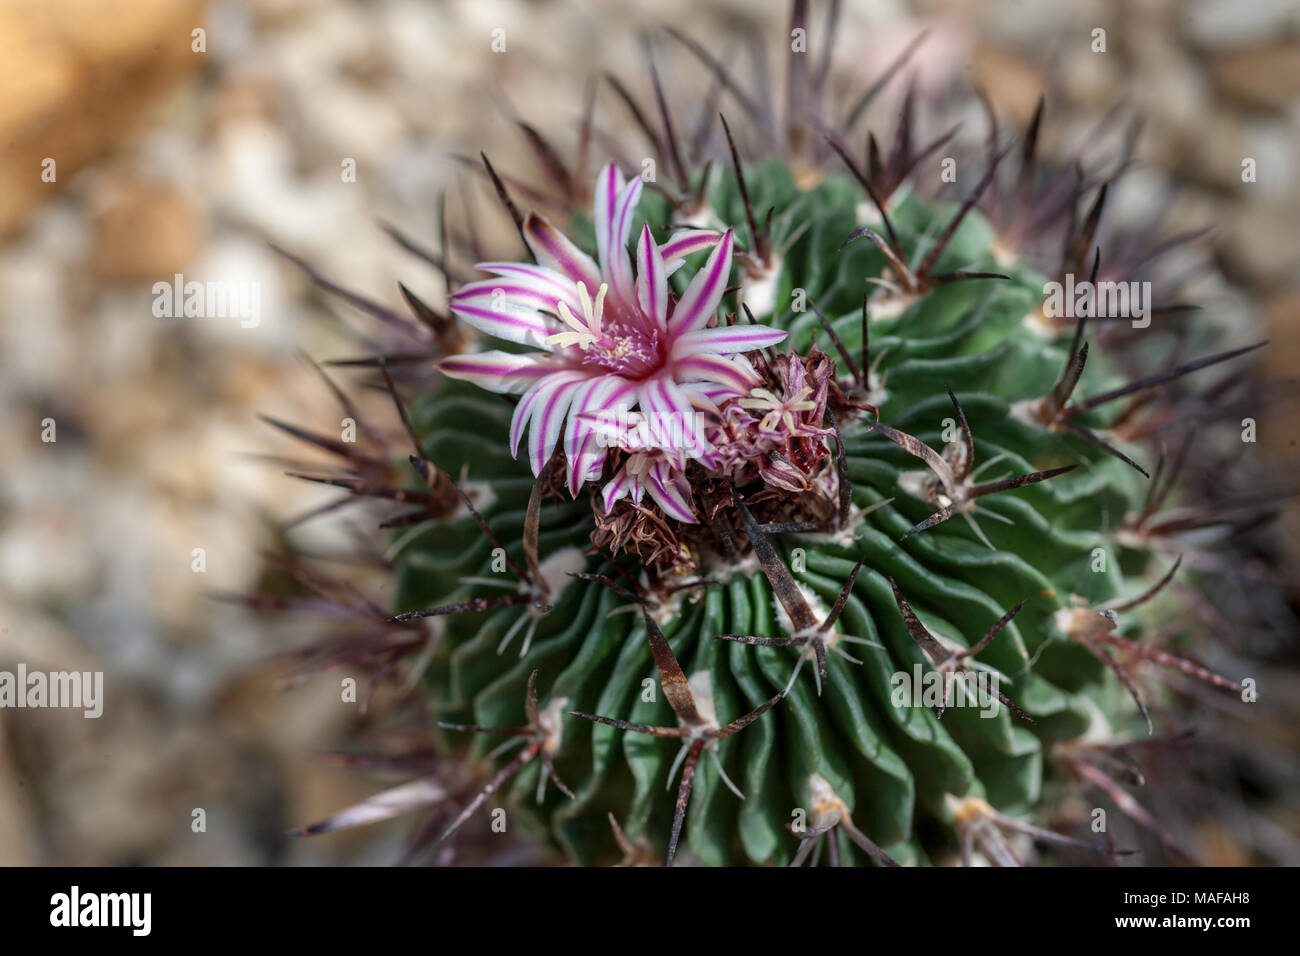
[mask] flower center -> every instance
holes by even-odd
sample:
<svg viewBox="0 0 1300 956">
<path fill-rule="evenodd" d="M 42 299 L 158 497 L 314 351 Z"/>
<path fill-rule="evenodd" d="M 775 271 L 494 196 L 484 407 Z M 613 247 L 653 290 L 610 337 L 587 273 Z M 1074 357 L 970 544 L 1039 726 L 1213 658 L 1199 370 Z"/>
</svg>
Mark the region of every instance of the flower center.
<svg viewBox="0 0 1300 956">
<path fill-rule="evenodd" d="M 658 333 L 654 329 L 648 333 L 635 325 L 615 320 L 607 325 L 603 334 L 585 347 L 585 363 L 599 365 L 612 372 L 634 379 L 646 377 L 657 370 L 661 364 L 661 356 Z"/>
<path fill-rule="evenodd" d="M 557 310 L 568 329 L 550 336 L 545 340 L 548 345 L 576 346 L 584 352 L 583 362 L 600 366 L 607 371 L 632 378 L 644 378 L 656 370 L 663 364 L 658 331 L 652 328 L 647 331 L 638 324 L 614 317 L 606 321 L 604 309 L 608 285 L 602 283 L 593 302 L 584 283 L 577 283 L 577 292 L 583 315 L 575 316 L 565 302 L 557 302 Z"/>
</svg>

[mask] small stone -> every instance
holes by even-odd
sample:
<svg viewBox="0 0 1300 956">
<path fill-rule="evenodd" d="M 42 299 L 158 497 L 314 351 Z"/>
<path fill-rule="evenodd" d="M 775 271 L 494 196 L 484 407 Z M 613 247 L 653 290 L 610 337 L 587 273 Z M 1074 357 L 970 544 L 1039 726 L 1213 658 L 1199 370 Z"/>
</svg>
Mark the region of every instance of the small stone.
<svg viewBox="0 0 1300 956">
<path fill-rule="evenodd" d="M 41 2 L 9 2 L 0 11 L 0 234 L 18 225 L 31 203 L 55 193 L 81 166 L 102 153 L 149 115 L 148 105 L 181 73 L 200 64 L 202 55 L 191 51 L 191 27 L 200 20 L 198 0 L 134 0 L 130 3 L 103 3 L 98 0 L 45 0 Z M 52 182 L 42 178 L 46 159 L 54 161 Z"/>
<path fill-rule="evenodd" d="M 1225 94 L 1253 105 L 1285 113 L 1300 96 L 1300 44 L 1293 43 L 1261 47 L 1230 53 L 1216 59 L 1211 69 L 1216 83 Z"/>
<path fill-rule="evenodd" d="M 149 281 L 167 279 L 186 268 L 198 251 L 203 231 L 198 212 L 185 194 L 174 188 L 159 183 L 130 180 L 114 184 L 102 207 L 94 217 L 91 266 L 98 275 L 108 280 L 136 280 Z"/>
<path fill-rule="evenodd" d="M 1042 71 L 1029 60 L 1012 53 L 991 47 L 985 47 L 977 52 L 975 59 L 976 82 L 987 91 L 991 99 L 1010 114 L 1013 121 L 1023 127 L 1028 123 L 1036 107 L 1040 92 L 1044 87 L 1044 77 Z"/>
<path fill-rule="evenodd" d="M 1253 283 L 1267 287 L 1276 285 L 1291 278 L 1300 266 L 1300 253 L 1294 241 L 1295 224 L 1300 215 L 1292 205 L 1262 204 L 1242 207 L 1235 211 L 1229 221 L 1227 233 L 1219 243 L 1226 257 L 1236 269 L 1241 269 Z"/>
</svg>

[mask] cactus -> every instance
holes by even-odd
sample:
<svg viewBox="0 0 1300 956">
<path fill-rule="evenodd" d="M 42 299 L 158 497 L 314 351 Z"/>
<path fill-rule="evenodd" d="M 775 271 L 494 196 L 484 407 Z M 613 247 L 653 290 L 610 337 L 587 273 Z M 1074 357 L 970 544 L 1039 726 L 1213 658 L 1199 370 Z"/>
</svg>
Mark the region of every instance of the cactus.
<svg viewBox="0 0 1300 956">
<path fill-rule="evenodd" d="M 1119 795 L 1108 746 L 1153 727 L 1136 667 L 1169 667 L 1233 691 L 1237 685 L 1150 641 L 1180 562 L 1162 545 L 1159 511 L 1178 486 L 1177 466 L 1151 471 L 1133 417 L 1154 392 L 1249 351 L 1241 348 L 1133 375 L 1130 352 L 1097 348 L 1131 320 L 1096 307 L 1064 322 L 1044 303 L 1051 278 L 1005 202 L 993 205 L 1010 144 L 939 199 L 900 188 L 937 147 L 910 144 L 910 93 L 898 141 L 882 162 L 874 140 L 862 163 L 818 122 L 792 122 L 770 145 L 739 149 L 722 119 L 723 162 L 692 161 L 671 138 L 673 118 L 653 72 L 660 125 L 616 82 L 675 181 L 660 186 L 604 165 L 588 203 L 582 171 L 565 169 L 541 134 L 523 127 L 554 176 L 564 223 L 525 209 L 490 163 L 484 166 L 526 245 L 525 257 L 477 264 L 477 278 L 426 252 L 449 275 L 450 317 L 406 294 L 442 374 L 397 389 L 394 357 L 375 358 L 405 424 L 410 448 L 353 462 L 348 474 L 322 480 L 415 506 L 395 523 L 393 616 L 383 623 L 419 653 L 416 672 L 438 722 L 439 747 L 488 770 L 458 801 L 442 786 L 409 784 L 312 828 L 315 833 L 431 803 L 442 813 L 431 836 L 454 840 L 490 797 L 531 835 L 581 863 L 690 857 L 707 864 L 926 863 L 953 857 L 1014 864 L 1028 845 L 1103 859 L 1118 849 L 1107 840 L 1047 830 L 1044 811 L 1077 781 Z M 1019 198 L 1048 197 L 1018 210 L 1021 225 L 1047 207 L 1055 229 L 1092 189 L 1036 161 L 1037 116 L 1019 149 Z M 1064 226 L 1070 279 L 1098 278 L 1095 214 Z M 689 37 L 674 34 L 720 78 L 730 75 Z M 811 102 L 805 65 L 794 63 L 789 84 Z M 1119 803 L 1168 840 L 1130 796 Z"/>
</svg>

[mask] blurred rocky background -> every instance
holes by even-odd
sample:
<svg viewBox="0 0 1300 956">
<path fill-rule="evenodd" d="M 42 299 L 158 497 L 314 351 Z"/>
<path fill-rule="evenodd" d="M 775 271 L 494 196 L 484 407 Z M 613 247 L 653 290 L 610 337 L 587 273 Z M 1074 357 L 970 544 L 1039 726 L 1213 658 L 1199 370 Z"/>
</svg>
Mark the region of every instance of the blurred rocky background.
<svg viewBox="0 0 1300 956">
<path fill-rule="evenodd" d="M 370 724 L 357 704 L 341 704 L 337 673 L 281 687 L 283 671 L 266 663 L 312 636 L 312 621 L 273 621 L 211 595 L 251 591 L 271 573 L 262 553 L 276 544 L 278 526 L 331 497 L 257 455 L 283 454 L 287 444 L 257 419 L 258 412 L 308 423 L 336 414 L 320 379 L 303 359 L 355 354 L 368 326 L 359 313 L 328 301 L 268 244 L 294 251 L 337 281 L 399 309 L 398 279 L 427 301 L 441 303 L 441 280 L 383 234 L 381 219 L 432 242 L 438 195 L 471 179 L 454 154 L 486 150 L 503 168 L 525 171 L 530 163 L 505 111 L 512 108 L 569 147 L 589 75 L 640 63 L 639 29 L 670 22 L 722 49 L 753 26 L 780 42 L 786 5 L 672 0 L 640 5 L 584 0 L 0 0 L 0 669 L 104 670 L 107 704 L 98 721 L 67 711 L 0 711 L 0 864 L 389 862 L 401 856 L 406 821 L 304 841 L 285 833 L 377 790 L 375 780 L 320 759 Z M 861 0 L 844 4 L 835 79 L 861 88 L 926 25 L 932 32 L 916 59 L 924 88 L 983 87 L 1006 119 L 1025 124 L 1044 88 L 1056 132 L 1048 145 L 1063 149 L 1120 100 L 1146 115 L 1136 187 L 1115 215 L 1151 208 L 1170 182 L 1179 187 L 1169 229 L 1214 224 L 1202 247 L 1221 268 L 1219 319 L 1267 328 L 1269 375 L 1292 387 L 1300 363 L 1300 6 L 1291 0 L 989 0 Z M 256 282 L 261 320 L 155 317 L 153 285 L 178 273 L 205 281 Z M 1272 860 L 1298 861 L 1295 800 L 1264 806 Z M 1212 820 L 1193 849 L 1211 863 L 1259 860 L 1259 853 Z M 1287 470 L 1296 463 L 1294 404 L 1261 425 L 1261 445 Z M 299 528 L 301 546 L 326 554 L 345 550 L 351 528 L 337 519 Z M 1268 741 L 1292 797 L 1297 785 L 1292 736 Z M 623 129 L 628 119 L 604 90 L 599 115 L 608 129 Z M 376 423 L 393 424 L 383 395 L 360 396 Z M 1107 29 L 1108 53 L 1090 51 L 1090 30 Z M 1258 182 L 1241 182 L 1242 158 L 1257 160 Z M 1287 513 L 1288 541 L 1300 539 L 1300 517 Z M 506 52 L 490 50 L 495 28 L 505 29 Z M 192 830 L 194 809 L 206 811 L 206 833 Z M 55 422 L 57 441 L 41 441 L 46 418 Z"/>
</svg>

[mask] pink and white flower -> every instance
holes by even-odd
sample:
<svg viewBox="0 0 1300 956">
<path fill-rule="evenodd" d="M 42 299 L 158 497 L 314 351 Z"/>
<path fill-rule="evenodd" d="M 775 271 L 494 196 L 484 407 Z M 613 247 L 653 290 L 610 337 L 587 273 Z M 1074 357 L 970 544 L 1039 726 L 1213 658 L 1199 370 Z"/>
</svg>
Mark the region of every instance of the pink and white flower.
<svg viewBox="0 0 1300 956">
<path fill-rule="evenodd" d="M 686 523 L 698 521 L 691 507 L 691 491 L 685 472 L 689 459 L 697 459 L 710 468 L 716 463 L 716 454 L 696 429 L 683 429 L 678 420 L 636 413 L 614 415 L 604 412 L 595 415 L 584 414 L 580 420 L 591 425 L 603 444 L 619 448 L 628 453 L 621 466 L 601 489 L 602 503 L 607 513 L 620 498 L 629 497 L 639 506 L 647 493 L 670 518 Z"/>
<path fill-rule="evenodd" d="M 696 410 L 715 411 L 722 402 L 747 394 L 760 380 L 742 353 L 780 343 L 786 333 L 761 325 L 712 326 L 730 274 L 734 239 L 731 231 L 683 230 L 659 245 L 645 225 L 637 243 L 635 272 L 626 247 L 643 182 L 637 177 L 627 182 L 613 163 L 598 176 L 593 210 L 599 262 L 594 261 L 539 215 L 530 214 L 524 222 L 524 236 L 538 263 L 483 262 L 476 267 L 495 276 L 465 285 L 452 296 L 452 311 L 481 332 L 537 350 L 523 355 L 494 350 L 450 357 L 439 363 L 442 372 L 500 393 L 522 394 L 511 423 L 510 446 L 514 455 L 527 430 L 529 458 L 534 473 L 539 473 L 561 437 L 568 465 L 567 480 L 571 494 L 601 474 L 605 450 L 590 416 L 604 411 L 638 408 L 649 416 L 674 416 L 693 421 Z M 679 469 L 671 480 L 643 457 L 628 488 L 650 490 L 677 489 L 685 498 L 664 492 L 680 520 L 690 520 L 689 493 Z M 675 306 L 669 300 L 668 279 L 689 254 L 713 249 L 702 269 L 693 276 Z M 654 461 L 671 464 L 680 450 L 668 449 Z M 696 459 L 709 447 L 705 442 L 688 456 Z M 635 454 L 653 457 L 655 449 L 648 446 Z"/>
</svg>

